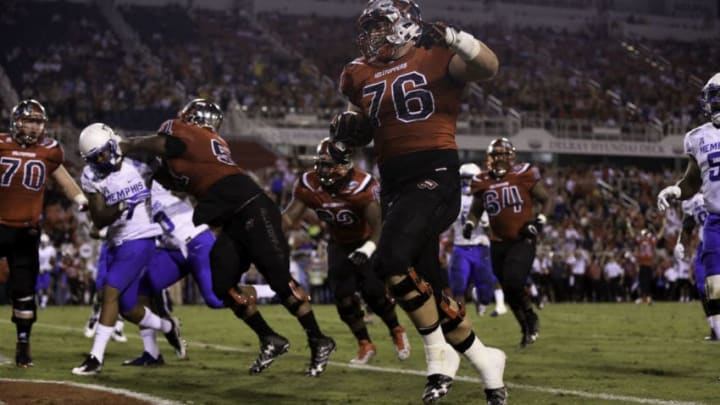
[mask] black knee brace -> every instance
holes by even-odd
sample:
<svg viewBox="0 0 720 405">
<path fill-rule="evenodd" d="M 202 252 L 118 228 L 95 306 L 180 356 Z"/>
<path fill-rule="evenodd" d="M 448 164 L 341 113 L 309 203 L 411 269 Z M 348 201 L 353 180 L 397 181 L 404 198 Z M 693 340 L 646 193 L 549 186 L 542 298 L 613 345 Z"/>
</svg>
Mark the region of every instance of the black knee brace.
<svg viewBox="0 0 720 405">
<path fill-rule="evenodd" d="M 311 297 L 292 279 L 289 283 L 289 288 L 290 294 L 284 293 L 286 294 L 278 293 L 281 299 L 282 305 L 286 307 L 286 309 L 294 315 L 300 307 L 305 303 L 310 301 Z"/>
<path fill-rule="evenodd" d="M 441 325 L 444 335 L 456 329 L 461 324 L 465 317 L 465 307 L 451 298 L 447 294 L 442 293 L 441 298 L 438 303 L 438 312 L 440 316 Z"/>
<path fill-rule="evenodd" d="M 17 324 L 31 324 L 35 322 L 36 318 L 36 302 L 34 294 L 21 297 L 13 298 L 12 303 L 13 312 L 12 321 Z"/>
<path fill-rule="evenodd" d="M 336 307 L 341 320 L 349 326 L 353 330 L 357 329 L 358 326 L 364 326 L 364 320 L 363 322 L 364 315 L 359 298 L 355 295 L 343 297 L 342 298 L 336 297 Z"/>
<path fill-rule="evenodd" d="M 238 317 L 242 319 L 245 317 L 248 307 L 255 305 L 256 301 L 256 297 L 253 295 L 249 295 L 243 292 L 239 291 L 234 287 L 228 291 L 229 300 L 226 300 L 226 305 L 231 308 L 234 314 Z"/>
<path fill-rule="evenodd" d="M 407 312 L 411 312 L 418 309 L 433 296 L 433 292 L 432 287 L 426 282 L 411 268 L 403 279 L 398 283 L 389 287 L 391 294 L 395 297 L 397 304 Z M 403 297 L 413 292 L 419 293 L 418 295 L 408 298 Z"/>
</svg>

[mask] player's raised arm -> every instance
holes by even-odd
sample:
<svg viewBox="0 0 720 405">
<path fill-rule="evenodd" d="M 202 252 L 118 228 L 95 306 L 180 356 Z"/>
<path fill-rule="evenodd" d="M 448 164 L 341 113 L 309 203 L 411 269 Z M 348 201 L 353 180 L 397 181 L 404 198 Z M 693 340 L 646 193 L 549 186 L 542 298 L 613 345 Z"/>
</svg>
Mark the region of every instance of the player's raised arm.
<svg viewBox="0 0 720 405">
<path fill-rule="evenodd" d="M 148 153 L 165 158 L 172 158 L 180 155 L 185 151 L 186 147 L 185 143 L 178 138 L 162 134 L 125 139 L 119 143 L 120 149 L 124 155 L 143 152 Z"/>
</svg>

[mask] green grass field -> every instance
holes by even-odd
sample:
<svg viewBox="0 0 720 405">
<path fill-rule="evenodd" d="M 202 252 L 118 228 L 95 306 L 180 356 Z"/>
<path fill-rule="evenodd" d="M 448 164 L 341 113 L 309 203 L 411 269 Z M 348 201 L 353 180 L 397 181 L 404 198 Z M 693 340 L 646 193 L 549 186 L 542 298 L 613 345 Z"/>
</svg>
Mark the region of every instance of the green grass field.
<svg viewBox="0 0 720 405">
<path fill-rule="evenodd" d="M 369 328 L 380 353 L 367 369 L 348 367 L 348 361 L 355 355 L 356 343 L 332 306 L 316 306 L 315 311 L 325 332 L 336 339 L 338 348 L 326 373 L 316 379 L 305 377 L 303 371 L 310 354 L 301 327 L 281 306 L 261 306 L 266 318 L 273 327 L 291 340 L 291 350 L 261 375 L 249 376 L 246 370 L 255 357 L 258 346 L 255 336 L 227 310 L 212 310 L 199 306 L 179 306 L 174 312 L 183 321 L 183 333 L 189 344 L 189 360 L 179 361 L 161 336 L 161 346 L 167 365 L 153 368 L 130 368 L 119 365 L 122 361 L 142 353 L 141 341 L 133 324 L 126 325 L 129 342 L 122 344 L 111 342 L 107 351 L 103 373 L 93 377 L 75 377 L 69 371 L 80 363 L 93 342 L 82 335 L 82 328 L 89 312 L 89 307 L 52 307 L 40 312 L 32 337 L 35 368 L 18 370 L 12 365 L 0 365 L 0 378 L 14 378 L 75 381 L 128 389 L 191 404 L 418 404 L 424 383 L 424 359 L 418 334 L 412 329 L 409 334 L 414 351 L 410 359 L 404 362 L 397 360 L 385 327 L 377 319 Z M 628 304 L 580 304 L 548 305 L 541 313 L 541 335 L 536 344 L 524 350 L 518 349 L 519 331 L 510 314 L 495 318 L 473 316 L 474 328 L 484 343 L 504 349 L 508 356 L 505 380 L 510 388 L 510 404 L 568 405 L 573 404 L 656 404 L 667 405 L 720 404 L 720 368 L 717 362 L 720 344 L 701 341 L 708 329 L 699 304 L 658 303 L 651 306 Z M 443 404 L 484 403 L 484 396 L 476 374 L 467 362 L 463 362 L 454 388 Z M 14 358 L 15 326 L 9 322 L 10 307 L 0 307 L 0 356 Z"/>
</svg>

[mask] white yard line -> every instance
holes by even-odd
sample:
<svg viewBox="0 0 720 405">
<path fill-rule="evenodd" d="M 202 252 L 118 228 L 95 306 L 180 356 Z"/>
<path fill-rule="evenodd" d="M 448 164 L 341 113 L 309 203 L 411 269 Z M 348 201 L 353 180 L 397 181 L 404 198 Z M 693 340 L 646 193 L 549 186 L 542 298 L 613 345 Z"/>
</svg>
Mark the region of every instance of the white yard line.
<svg viewBox="0 0 720 405">
<path fill-rule="evenodd" d="M 609 401 L 619 401 L 653 405 L 705 405 L 700 402 L 666 400 L 620 395 L 601 392 L 591 392 L 575 390 L 537 386 L 507 382 L 507 386 L 512 389 L 553 394 L 573 396 L 590 399 L 597 399 Z M 370 365 L 353 365 L 343 362 L 329 361 L 332 366 L 396 374 L 424 376 L 427 374 L 422 370 L 416 370 L 374 366 Z M 234 352 L 247 353 L 255 353 L 255 350 L 251 350 L 234 347 L 196 341 L 188 341 L 188 346 L 207 348 Z M 83 329 L 57 325 L 35 323 L 35 325 L 47 328 L 68 331 L 77 331 L 80 337 Z M 460 381 L 480 384 L 480 378 L 464 376 L 456 376 L 455 380 Z M 126 335 L 130 338 L 140 340 L 138 336 L 130 335 Z M 0 320 L 0 323 L 11 323 L 6 320 Z"/>
<path fill-rule="evenodd" d="M 184 403 L 169 400 L 150 395 L 118 388 L 114 388 L 100 385 L 80 383 L 69 381 L 38 380 L 36 379 L 18 379 L 0 378 L 0 381 L 5 382 L 15 382 L 38 383 L 53 384 L 69 386 L 110 393 L 114 394 L 127 396 L 136 399 L 150 403 L 154 405 L 181 405 Z"/>
</svg>

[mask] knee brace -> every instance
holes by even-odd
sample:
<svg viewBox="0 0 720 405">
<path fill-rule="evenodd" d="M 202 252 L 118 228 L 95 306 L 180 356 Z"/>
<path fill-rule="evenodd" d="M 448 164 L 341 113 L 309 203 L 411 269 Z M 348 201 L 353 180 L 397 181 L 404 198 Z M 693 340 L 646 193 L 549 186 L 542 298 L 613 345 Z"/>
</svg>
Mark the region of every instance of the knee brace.
<svg viewBox="0 0 720 405">
<path fill-rule="evenodd" d="M 452 298 L 447 293 L 443 292 L 437 306 L 440 317 L 441 325 L 444 335 L 456 329 L 463 321 L 465 317 L 465 307 L 463 306 Z"/>
<path fill-rule="evenodd" d="M 706 287 L 707 310 L 710 316 L 716 315 L 720 315 L 720 275 L 710 275 L 712 276 L 707 276 L 705 281 Z"/>
<path fill-rule="evenodd" d="M 294 315 L 304 303 L 311 301 L 311 297 L 293 280 L 288 283 L 289 287 L 290 294 L 279 294 L 283 305 Z"/>
<path fill-rule="evenodd" d="M 384 319 L 394 313 L 395 309 L 395 300 L 391 297 L 384 294 L 380 296 L 372 296 L 364 297 L 368 306 L 372 309 L 372 311 L 376 314 L 381 318 Z"/>
<path fill-rule="evenodd" d="M 12 299 L 12 305 L 13 311 L 12 322 L 19 324 L 32 324 L 36 319 L 36 301 L 34 295 L 29 295 Z"/>
<path fill-rule="evenodd" d="M 355 330 L 359 327 L 364 327 L 364 320 L 363 322 L 364 315 L 359 298 L 355 295 L 343 297 L 336 297 L 336 307 L 341 320 L 349 326 L 351 330 Z"/>
<path fill-rule="evenodd" d="M 230 299 L 226 304 L 230 307 L 236 316 L 243 319 L 248 315 L 248 309 L 256 307 L 256 292 L 253 286 L 241 286 L 237 288 L 234 287 L 227 291 Z"/>
<path fill-rule="evenodd" d="M 411 268 L 406 275 L 397 283 L 389 287 L 390 292 L 396 300 L 398 305 L 407 312 L 412 312 L 418 309 L 433 296 L 433 292 L 432 287 L 426 282 Z"/>
</svg>

